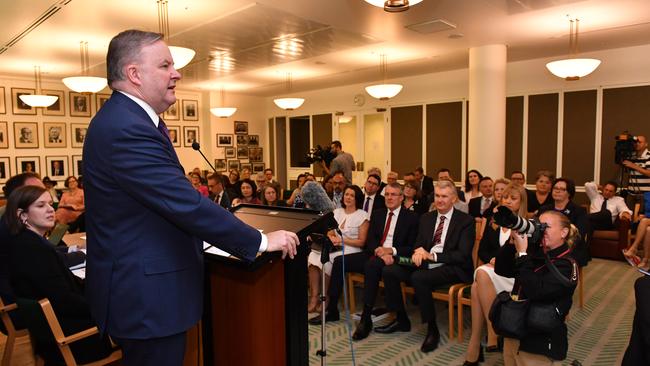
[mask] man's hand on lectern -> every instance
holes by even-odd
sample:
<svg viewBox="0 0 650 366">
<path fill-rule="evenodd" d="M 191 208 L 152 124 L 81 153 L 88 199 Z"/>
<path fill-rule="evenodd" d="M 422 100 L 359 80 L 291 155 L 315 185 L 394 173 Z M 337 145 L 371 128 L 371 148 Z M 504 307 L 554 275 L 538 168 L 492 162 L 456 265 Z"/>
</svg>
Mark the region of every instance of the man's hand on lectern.
<svg viewBox="0 0 650 366">
<path fill-rule="evenodd" d="M 267 250 L 268 252 L 277 251 L 282 251 L 282 256 L 283 260 L 288 254 L 291 259 L 293 259 L 297 252 L 297 247 L 299 244 L 299 239 L 295 233 L 283 230 L 279 230 L 266 234 L 268 241 Z"/>
</svg>

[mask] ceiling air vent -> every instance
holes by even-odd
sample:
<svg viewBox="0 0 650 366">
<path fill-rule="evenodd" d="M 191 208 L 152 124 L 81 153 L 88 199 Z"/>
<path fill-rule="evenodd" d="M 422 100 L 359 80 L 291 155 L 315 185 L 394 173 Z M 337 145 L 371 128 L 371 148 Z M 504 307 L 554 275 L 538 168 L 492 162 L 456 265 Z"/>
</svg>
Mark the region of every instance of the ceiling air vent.
<svg viewBox="0 0 650 366">
<path fill-rule="evenodd" d="M 446 31 L 452 30 L 456 29 L 456 25 L 446 20 L 442 19 L 436 19 L 408 25 L 404 27 L 408 29 L 422 34 L 429 34 Z"/>
</svg>

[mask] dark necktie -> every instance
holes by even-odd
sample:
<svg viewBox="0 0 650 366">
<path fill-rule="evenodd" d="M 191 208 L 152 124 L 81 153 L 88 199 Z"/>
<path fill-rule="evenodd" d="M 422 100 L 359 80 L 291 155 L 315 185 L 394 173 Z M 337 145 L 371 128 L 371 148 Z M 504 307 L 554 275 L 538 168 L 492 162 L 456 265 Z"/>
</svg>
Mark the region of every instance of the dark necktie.
<svg viewBox="0 0 650 366">
<path fill-rule="evenodd" d="M 386 222 L 382 237 L 379 245 L 382 246 L 386 239 L 389 231 L 393 215 L 393 211 L 389 212 L 387 221 Z"/>
<path fill-rule="evenodd" d="M 159 118 L 159 122 L 157 128 L 170 142 L 172 142 L 170 138 L 169 131 L 165 123 L 162 118 Z"/>
<path fill-rule="evenodd" d="M 602 212 L 607 210 L 607 199 L 604 199 L 602 204 L 601 209 L 600 211 Z"/>
<path fill-rule="evenodd" d="M 433 240 L 434 245 L 437 244 L 441 243 L 441 238 L 444 226 L 444 224 L 446 217 L 441 215 L 440 220 L 440 221 L 436 229 Z"/>
<path fill-rule="evenodd" d="M 369 206 L 369 205 L 371 198 L 369 197 L 368 196 L 364 205 L 364 211 L 368 212 Z"/>
<path fill-rule="evenodd" d="M 216 195 L 214 202 L 219 204 L 220 202 L 220 200 L 221 194 L 217 194 L 219 195 Z"/>
</svg>

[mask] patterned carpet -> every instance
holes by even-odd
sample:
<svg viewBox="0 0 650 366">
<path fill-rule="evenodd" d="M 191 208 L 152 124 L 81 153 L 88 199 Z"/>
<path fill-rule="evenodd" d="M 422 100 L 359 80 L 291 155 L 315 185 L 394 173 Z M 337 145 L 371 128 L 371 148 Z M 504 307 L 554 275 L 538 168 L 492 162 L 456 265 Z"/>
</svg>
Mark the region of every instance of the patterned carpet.
<svg viewBox="0 0 650 366">
<path fill-rule="evenodd" d="M 634 301 L 633 282 L 641 275 L 625 263 L 599 259 L 595 259 L 584 269 L 584 308 L 579 310 L 577 290 L 574 299 L 574 303 L 568 323 L 569 333 L 569 354 L 563 364 L 568 365 L 576 358 L 584 365 L 605 366 L 620 364 L 629 339 L 635 306 Z M 446 303 L 437 302 L 438 322 L 441 334 L 441 343 L 437 351 L 426 354 L 418 351 L 427 329 L 419 323 L 419 314 L 415 306 L 407 305 L 413 327 L 411 332 L 386 335 L 372 333 L 367 339 L 354 343 L 356 365 L 372 366 L 377 365 L 462 365 L 465 358 L 465 352 L 470 333 L 470 320 L 469 307 L 465 314 L 464 343 L 458 343 L 456 339 L 449 341 L 448 336 Z M 327 324 L 326 333 L 328 348 L 327 365 L 353 365 L 345 320 Z M 320 327 L 311 325 L 309 330 L 310 352 L 310 365 L 320 365 L 320 357 L 316 356 L 316 352 L 320 347 Z M 481 365 L 503 365 L 502 356 L 497 353 L 486 354 L 486 361 Z M 356 289 L 357 301 L 361 299 L 360 289 Z M 383 325 L 386 321 L 375 324 Z"/>
</svg>

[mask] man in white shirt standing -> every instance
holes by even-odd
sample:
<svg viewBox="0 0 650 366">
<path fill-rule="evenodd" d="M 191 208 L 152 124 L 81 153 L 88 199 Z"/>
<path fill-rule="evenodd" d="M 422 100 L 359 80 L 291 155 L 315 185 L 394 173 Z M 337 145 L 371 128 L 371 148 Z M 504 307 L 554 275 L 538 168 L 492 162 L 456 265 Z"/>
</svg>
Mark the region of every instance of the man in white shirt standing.
<svg viewBox="0 0 650 366">
<path fill-rule="evenodd" d="M 591 225 L 594 230 L 610 230 L 615 228 L 614 223 L 617 218 L 622 218 L 631 219 L 632 212 L 628 207 L 622 197 L 616 196 L 617 184 L 611 181 L 606 183 L 602 186 L 602 194 L 598 192 L 598 185 L 594 182 L 589 182 L 585 183 L 585 189 L 586 193 L 589 198 L 591 203 L 588 217 Z"/>
</svg>

